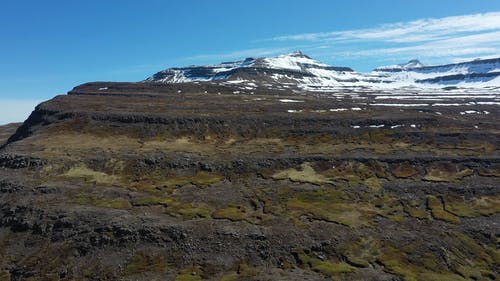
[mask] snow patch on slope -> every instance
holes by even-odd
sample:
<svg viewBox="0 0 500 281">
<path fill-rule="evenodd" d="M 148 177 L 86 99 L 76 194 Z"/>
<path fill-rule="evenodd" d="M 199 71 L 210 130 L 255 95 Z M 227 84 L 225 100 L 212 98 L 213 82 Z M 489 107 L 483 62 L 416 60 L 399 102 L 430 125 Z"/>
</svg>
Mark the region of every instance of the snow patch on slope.
<svg viewBox="0 0 500 281">
<path fill-rule="evenodd" d="M 303 91 L 332 92 L 348 90 L 362 92 L 367 91 L 405 89 L 409 90 L 428 89 L 440 90 L 444 87 L 477 88 L 500 87 L 500 58 L 481 60 L 438 66 L 426 66 L 416 59 L 404 64 L 377 68 L 369 73 L 361 73 L 345 67 L 334 67 L 319 62 L 299 52 L 266 58 L 248 58 L 242 61 L 230 62 L 212 65 L 166 69 L 145 80 L 150 82 L 171 83 L 181 83 L 199 81 L 219 81 L 223 84 L 230 84 L 237 83 L 241 84 L 241 90 L 251 90 L 261 87 L 277 90 L 297 89 Z"/>
<path fill-rule="evenodd" d="M 307 71 L 308 68 L 323 67 L 328 67 L 328 65 L 320 63 L 301 53 L 299 50 L 295 52 L 290 54 L 282 55 L 276 57 L 264 58 L 263 63 L 270 68 L 275 69 L 284 69 L 300 71 Z"/>
</svg>

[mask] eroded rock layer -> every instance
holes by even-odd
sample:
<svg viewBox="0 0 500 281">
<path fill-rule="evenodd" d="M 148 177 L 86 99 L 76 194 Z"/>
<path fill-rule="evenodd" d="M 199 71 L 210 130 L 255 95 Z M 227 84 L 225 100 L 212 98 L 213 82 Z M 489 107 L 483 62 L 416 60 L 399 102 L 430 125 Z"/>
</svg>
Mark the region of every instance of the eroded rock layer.
<svg viewBox="0 0 500 281">
<path fill-rule="evenodd" d="M 12 135 L 0 151 L 0 280 L 390 280 L 496 280 L 499 272 L 500 195 L 499 114 L 497 105 L 472 104 L 465 98 L 456 106 L 415 105 L 411 107 L 374 106 L 347 95 L 342 98 L 319 94 L 293 95 L 285 92 L 261 91 L 235 94 L 231 87 L 209 84 L 162 85 L 143 83 L 91 83 L 76 88 L 68 95 L 59 96 L 39 105 L 26 122 L 13 134 L 12 127 L 4 127 L 0 133 Z"/>
</svg>

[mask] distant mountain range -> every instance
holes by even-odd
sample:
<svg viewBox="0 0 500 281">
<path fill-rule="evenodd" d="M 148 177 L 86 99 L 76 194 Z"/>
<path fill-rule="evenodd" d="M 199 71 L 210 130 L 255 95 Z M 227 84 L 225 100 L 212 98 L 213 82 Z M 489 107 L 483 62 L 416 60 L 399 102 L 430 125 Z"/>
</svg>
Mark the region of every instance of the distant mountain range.
<svg viewBox="0 0 500 281">
<path fill-rule="evenodd" d="M 461 87 L 466 88 L 495 88 L 500 87 L 500 58 L 488 59 L 479 59 L 461 63 L 431 66 L 427 66 L 416 60 L 412 60 L 405 64 L 380 67 L 368 73 L 357 72 L 348 67 L 331 66 L 317 61 L 299 51 L 274 57 L 254 58 L 248 58 L 244 60 L 211 65 L 170 68 L 159 72 L 148 78 L 144 81 L 163 83 L 179 83 L 207 81 L 224 84 L 237 84 L 246 85 L 247 89 L 262 87 L 284 89 L 288 88 L 311 91 L 332 91 L 342 88 L 366 88 L 383 89 L 406 88 L 410 87 L 423 88 Z"/>
</svg>

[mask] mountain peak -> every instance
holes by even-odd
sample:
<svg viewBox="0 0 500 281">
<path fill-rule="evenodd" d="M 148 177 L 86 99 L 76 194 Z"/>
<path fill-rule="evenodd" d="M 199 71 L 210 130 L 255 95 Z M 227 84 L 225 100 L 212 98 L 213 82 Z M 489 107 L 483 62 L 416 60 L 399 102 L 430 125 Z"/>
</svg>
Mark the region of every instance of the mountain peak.
<svg viewBox="0 0 500 281">
<path fill-rule="evenodd" d="M 256 58 L 248 58 L 244 60 L 202 66 L 180 67 L 167 69 L 159 72 L 150 77 L 145 81 L 167 83 L 183 83 L 197 81 L 208 81 L 222 84 L 227 83 L 231 84 L 238 83 L 242 85 L 246 83 L 253 86 L 243 86 L 248 90 L 265 85 L 271 88 L 289 88 L 293 85 L 301 89 L 319 91 L 330 91 L 344 87 L 373 87 L 379 89 L 413 86 L 424 87 L 438 85 L 449 85 L 458 84 L 463 82 L 473 85 L 480 83 L 496 86 L 499 82 L 500 74 L 496 69 L 500 69 L 500 58 L 476 61 L 466 63 L 432 66 L 426 66 L 416 58 L 405 63 L 377 68 L 373 73 L 364 73 L 356 72 L 347 67 L 337 67 L 322 63 L 311 58 L 300 51 L 275 56 Z"/>
<path fill-rule="evenodd" d="M 297 50 L 287 55 L 284 56 L 297 57 L 306 58 L 310 59 L 312 58 L 306 55 L 301 51 L 299 50 Z"/>
<path fill-rule="evenodd" d="M 426 66 L 417 59 L 413 59 L 408 62 L 408 63 L 400 65 L 401 66 L 404 68 L 414 68 L 422 67 Z"/>
<path fill-rule="evenodd" d="M 274 77 L 281 76 L 306 76 L 311 77 L 316 75 L 315 72 L 342 71 L 352 71 L 352 69 L 343 67 L 335 67 L 325 64 L 319 62 L 306 55 L 299 50 L 289 53 L 271 57 L 253 58 L 247 58 L 244 60 L 232 62 L 225 62 L 217 64 L 201 66 L 179 67 L 166 69 L 155 74 L 146 81 L 152 81 L 168 83 L 179 83 L 195 81 L 229 80 L 241 78 L 242 73 L 247 72 L 242 76 L 255 75 L 260 75 L 260 79 L 266 80 L 274 74 Z"/>
</svg>

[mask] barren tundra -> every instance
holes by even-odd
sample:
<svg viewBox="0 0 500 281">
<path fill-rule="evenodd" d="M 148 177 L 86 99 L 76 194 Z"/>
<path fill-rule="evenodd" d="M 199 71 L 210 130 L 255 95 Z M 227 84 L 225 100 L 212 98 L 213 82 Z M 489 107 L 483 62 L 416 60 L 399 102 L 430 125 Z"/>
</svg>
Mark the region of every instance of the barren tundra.
<svg viewBox="0 0 500 281">
<path fill-rule="evenodd" d="M 96 82 L 78 86 L 69 93 L 40 104 L 23 124 L 0 127 L 3 145 L 0 154 L 0 280 L 404 280 L 498 280 L 500 259 L 498 244 L 500 232 L 500 116 L 496 89 L 464 90 L 441 87 L 416 93 L 410 90 L 338 90 L 330 92 L 305 89 L 295 84 L 286 89 L 241 85 L 258 76 L 246 76 L 246 82 L 214 81 L 115 83 Z"/>
</svg>

